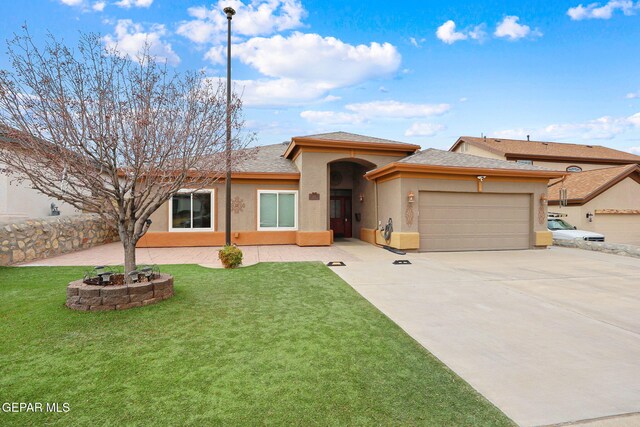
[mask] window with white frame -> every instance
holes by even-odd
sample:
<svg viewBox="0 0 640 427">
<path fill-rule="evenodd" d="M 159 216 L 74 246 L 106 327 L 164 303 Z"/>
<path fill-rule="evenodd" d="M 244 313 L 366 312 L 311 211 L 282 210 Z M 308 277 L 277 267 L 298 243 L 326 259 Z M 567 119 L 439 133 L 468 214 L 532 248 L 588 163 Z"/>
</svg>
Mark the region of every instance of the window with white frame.
<svg viewBox="0 0 640 427">
<path fill-rule="evenodd" d="M 209 190 L 200 190 L 194 191 L 186 189 L 187 190 L 181 190 L 170 199 L 169 206 L 170 217 L 169 226 L 169 231 L 213 231 L 215 222 L 214 211 L 214 198 L 215 192 L 213 189 Z"/>
<path fill-rule="evenodd" d="M 258 190 L 258 230 L 293 230 L 297 229 L 297 202 L 298 192 L 290 190 Z"/>
</svg>

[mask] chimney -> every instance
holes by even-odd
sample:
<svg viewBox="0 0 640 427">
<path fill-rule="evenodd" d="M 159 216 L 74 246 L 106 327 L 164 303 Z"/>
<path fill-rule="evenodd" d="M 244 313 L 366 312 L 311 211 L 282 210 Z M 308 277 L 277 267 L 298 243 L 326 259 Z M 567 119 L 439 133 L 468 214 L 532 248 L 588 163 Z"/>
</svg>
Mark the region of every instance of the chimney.
<svg viewBox="0 0 640 427">
<path fill-rule="evenodd" d="M 527 137 L 527 141 L 530 141 L 530 135 L 525 136 Z"/>
</svg>

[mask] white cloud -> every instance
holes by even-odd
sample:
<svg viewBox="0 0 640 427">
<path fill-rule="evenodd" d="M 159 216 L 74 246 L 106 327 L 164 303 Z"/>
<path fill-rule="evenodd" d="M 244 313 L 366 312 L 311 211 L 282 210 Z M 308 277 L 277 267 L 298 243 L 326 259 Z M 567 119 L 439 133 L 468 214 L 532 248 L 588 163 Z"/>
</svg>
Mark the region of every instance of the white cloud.
<svg viewBox="0 0 640 427">
<path fill-rule="evenodd" d="M 130 9 L 128 8 L 134 7 L 147 8 L 151 6 L 153 2 L 153 0 L 121 0 L 119 1 L 114 3 L 115 5 L 120 7 Z"/>
<path fill-rule="evenodd" d="M 439 124 L 425 123 L 415 123 L 405 131 L 404 135 L 408 137 L 429 137 L 434 136 L 447 128 L 443 125 Z"/>
<path fill-rule="evenodd" d="M 91 10 L 98 12 L 102 12 L 106 5 L 106 1 L 102 0 L 95 1 L 91 5 L 89 0 L 59 0 L 60 3 L 68 6 L 80 8 L 83 12 L 87 12 Z"/>
<path fill-rule="evenodd" d="M 330 88 L 352 85 L 369 79 L 388 76 L 397 71 L 401 61 L 401 57 L 396 48 L 387 42 L 382 44 L 374 42 L 368 45 L 351 45 L 333 37 L 323 37 L 317 34 L 305 34 L 296 32 L 287 37 L 277 35 L 270 38 L 253 38 L 232 47 L 233 56 L 238 58 L 242 62 L 253 67 L 264 75 L 271 77 L 299 79 L 317 82 Z"/>
<path fill-rule="evenodd" d="M 633 129 L 640 129 L 640 112 L 628 117 L 617 117 L 606 116 L 580 123 L 567 123 L 553 124 L 537 129 L 514 129 L 498 131 L 494 133 L 495 136 L 507 138 L 523 138 L 527 135 L 532 135 L 532 139 L 582 139 L 586 140 L 601 139 L 611 139 L 620 134 Z"/>
<path fill-rule="evenodd" d="M 447 104 L 420 104 L 404 103 L 396 101 L 371 101 L 373 102 L 347 104 L 345 108 L 347 112 L 306 110 L 301 113 L 301 117 L 312 123 L 321 124 L 357 124 L 364 123 L 374 120 L 423 118 L 445 114 L 451 107 Z M 427 132 L 437 132 L 445 128 L 440 125 L 421 123 L 416 123 L 410 128 L 412 137 L 413 135 L 427 136 Z"/>
<path fill-rule="evenodd" d="M 343 112 L 325 111 L 317 111 L 309 110 L 300 112 L 300 116 L 309 122 L 318 125 L 340 125 L 359 124 L 363 122 L 363 118 L 357 115 Z"/>
<path fill-rule="evenodd" d="M 640 155 L 640 146 L 636 147 L 631 147 L 627 149 L 628 152 L 632 152 L 631 153 Z"/>
<path fill-rule="evenodd" d="M 468 32 L 470 38 L 481 42 L 485 41 L 487 37 L 486 28 L 486 24 L 482 23 L 482 24 L 476 26 Z"/>
<path fill-rule="evenodd" d="M 494 35 L 501 38 L 506 38 L 512 41 L 527 37 L 539 37 L 543 34 L 537 29 L 532 30 L 529 26 L 518 23 L 520 17 L 516 16 L 506 16 L 497 26 Z"/>
<path fill-rule="evenodd" d="M 612 0 L 601 6 L 600 3 L 592 3 L 586 6 L 580 5 L 568 9 L 567 14 L 572 20 L 597 19 L 610 19 L 616 10 L 621 10 L 624 15 L 628 16 L 633 15 L 636 11 L 640 9 L 640 2 L 635 3 L 630 0 Z"/>
<path fill-rule="evenodd" d="M 375 101 L 364 103 L 355 103 L 346 105 L 344 108 L 365 118 L 413 118 L 434 116 L 443 114 L 450 110 L 450 104 L 420 104 L 406 103 L 390 100 L 392 101 Z"/>
<path fill-rule="evenodd" d="M 219 43 L 225 39 L 227 30 L 227 19 L 222 8 L 229 6 L 234 8 L 237 12 L 232 21 L 234 36 L 253 36 L 270 35 L 276 32 L 298 28 L 302 26 L 302 19 L 307 15 L 299 0 L 259 0 L 246 4 L 238 0 L 220 0 L 210 8 L 203 6 L 191 7 L 186 11 L 195 19 L 181 22 L 176 32 L 196 43 Z"/>
<path fill-rule="evenodd" d="M 483 23 L 474 27 L 457 31 L 455 22 L 453 20 L 449 20 L 437 28 L 436 34 L 437 38 L 447 44 L 452 44 L 458 41 L 470 39 L 482 42 L 485 40 L 487 35 L 486 30 L 486 24 Z"/>
<path fill-rule="evenodd" d="M 465 40 L 468 38 L 467 34 L 460 32 L 456 31 L 456 23 L 452 20 L 448 20 L 437 29 L 436 34 L 437 38 L 447 44 L 452 44 L 458 41 Z"/>
<path fill-rule="evenodd" d="M 355 85 L 368 80 L 385 77 L 397 72 L 401 61 L 400 55 L 395 47 L 387 43 L 374 43 L 354 46 L 332 37 L 322 37 L 317 34 L 305 34 L 296 32 L 286 37 L 278 35 L 268 38 L 252 38 L 243 43 L 232 45 L 232 55 L 261 73 L 265 78 L 238 82 L 238 88 L 244 88 L 244 101 L 246 105 L 262 106 L 271 105 L 302 105 L 306 103 L 319 101 L 328 96 L 332 90 Z M 207 52 L 207 58 L 216 63 L 223 63 L 226 58 L 224 48 L 214 47 Z"/>
<path fill-rule="evenodd" d="M 631 92 L 626 94 L 625 98 L 628 99 L 636 99 L 640 98 L 640 90 L 636 92 Z"/>
<path fill-rule="evenodd" d="M 417 48 L 421 48 L 422 46 L 422 42 L 423 44 L 426 40 L 427 39 L 423 38 L 418 39 L 414 37 L 409 37 L 409 41 L 411 44 L 412 45 Z"/>
<path fill-rule="evenodd" d="M 150 54 L 160 61 L 165 61 L 172 65 L 176 65 L 180 62 L 180 58 L 173 50 L 170 43 L 163 41 L 162 38 L 166 33 L 165 25 L 155 24 L 146 30 L 143 26 L 128 19 L 118 20 L 114 30 L 115 35 L 106 35 L 103 39 L 107 48 L 112 49 L 117 49 L 121 54 L 126 55 L 132 58 L 136 58 L 143 49 L 146 43 L 150 48 Z"/>
</svg>

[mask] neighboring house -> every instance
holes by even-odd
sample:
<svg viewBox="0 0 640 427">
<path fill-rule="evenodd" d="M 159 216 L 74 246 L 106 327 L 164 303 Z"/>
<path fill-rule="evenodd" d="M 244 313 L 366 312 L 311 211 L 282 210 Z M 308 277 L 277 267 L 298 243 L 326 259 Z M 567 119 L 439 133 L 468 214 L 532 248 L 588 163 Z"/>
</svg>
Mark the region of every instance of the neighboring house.
<svg viewBox="0 0 640 427">
<path fill-rule="evenodd" d="M 232 175 L 232 240 L 239 245 L 294 244 L 301 246 L 331 245 L 335 237 L 355 237 L 372 243 L 387 244 L 393 248 L 426 251 L 524 249 L 551 244 L 551 235 L 546 228 L 547 185 L 550 179 L 558 179 L 566 174 L 534 166 L 432 149 L 421 151 L 417 145 L 341 132 L 291 138 L 287 143 L 259 147 Z M 151 228 L 138 244 L 142 247 L 199 246 L 221 246 L 224 242 L 224 213 L 225 199 L 224 180 L 207 189 L 193 193 L 185 189 L 153 214 Z M 391 220 L 394 232 L 386 239 L 380 230 Z"/>
<path fill-rule="evenodd" d="M 601 146 L 538 141 L 518 140 L 495 138 L 485 138 L 463 136 L 458 139 L 449 151 L 475 155 L 484 157 L 507 160 L 525 164 L 530 164 L 556 170 L 571 172 L 577 172 L 635 163 L 640 165 L 640 156 Z"/>
<path fill-rule="evenodd" d="M 0 222 L 11 221 L 17 221 L 30 218 L 39 218 L 52 215 L 51 206 L 54 203 L 61 215 L 72 215 L 82 213 L 72 206 L 56 199 L 51 198 L 43 194 L 32 188 L 27 181 L 17 182 L 15 178 L 3 172 L 6 166 L 0 162 Z M 12 149 L 10 141 L 2 131 L 0 131 L 0 150 Z"/>
<path fill-rule="evenodd" d="M 567 175 L 565 179 L 554 180 L 549 187 L 549 210 L 567 215 L 566 220 L 571 224 L 582 230 L 586 230 L 604 234 L 606 242 L 640 245 L 640 167 L 636 164 L 627 165 L 593 170 Z M 566 206 L 559 206 L 561 198 L 560 191 L 564 187 L 567 193 Z"/>
<path fill-rule="evenodd" d="M 564 180 L 552 182 L 549 189 L 549 203 L 551 211 L 567 214 L 567 221 L 579 228 L 604 234 L 607 242 L 635 244 L 640 246 L 640 182 L 638 171 L 640 156 L 601 146 L 536 141 L 469 137 L 465 136 L 459 138 L 449 151 L 472 154 L 490 158 L 496 158 L 563 171 L 571 172 Z"/>
</svg>

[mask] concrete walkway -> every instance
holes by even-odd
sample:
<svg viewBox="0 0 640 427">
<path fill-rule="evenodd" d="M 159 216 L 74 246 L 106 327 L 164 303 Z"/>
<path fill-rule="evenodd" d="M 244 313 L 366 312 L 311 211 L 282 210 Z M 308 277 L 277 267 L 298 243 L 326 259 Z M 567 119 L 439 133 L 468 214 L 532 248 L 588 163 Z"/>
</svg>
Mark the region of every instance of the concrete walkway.
<svg viewBox="0 0 640 427">
<path fill-rule="evenodd" d="M 343 248 L 366 246 L 367 252 L 376 253 L 381 251 L 377 248 L 361 242 L 346 241 L 330 247 L 299 247 L 295 245 L 260 246 L 242 246 L 243 256 L 243 266 L 252 265 L 259 262 L 332 261 L 363 261 L 355 254 L 351 253 Z M 213 268 L 223 268 L 217 256 L 219 247 L 183 247 L 181 248 L 139 248 L 135 251 L 138 264 L 198 264 Z M 122 243 L 117 242 L 37 261 L 21 264 L 23 266 L 84 266 L 107 265 L 120 265 L 124 264 Z"/>
<path fill-rule="evenodd" d="M 413 264 L 400 266 L 379 260 L 356 261 L 334 271 L 413 337 L 520 425 L 530 426 L 577 422 L 595 419 L 593 425 L 637 425 L 640 406 L 640 259 L 562 248 L 545 250 L 453 253 L 410 254 L 406 256 Z M 635 412 L 635 416 L 616 417 Z"/>
</svg>

